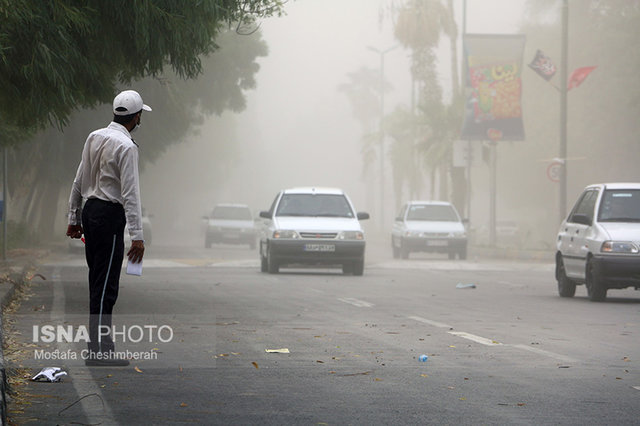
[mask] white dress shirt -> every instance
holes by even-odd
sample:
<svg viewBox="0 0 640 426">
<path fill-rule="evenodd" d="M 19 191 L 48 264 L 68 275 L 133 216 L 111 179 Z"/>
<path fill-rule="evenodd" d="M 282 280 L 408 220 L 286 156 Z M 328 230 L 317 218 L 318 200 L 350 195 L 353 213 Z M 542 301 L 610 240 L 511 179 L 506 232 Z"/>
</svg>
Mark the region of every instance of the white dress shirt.
<svg viewBox="0 0 640 426">
<path fill-rule="evenodd" d="M 143 240 L 143 232 L 138 169 L 138 147 L 133 141 L 130 134 L 124 126 L 112 121 L 107 127 L 93 132 L 88 136 L 83 149 L 82 156 L 72 187 L 69 203 L 69 225 L 81 225 L 82 200 L 95 198 L 123 205 L 125 212 L 128 229 L 132 240 Z"/>
</svg>

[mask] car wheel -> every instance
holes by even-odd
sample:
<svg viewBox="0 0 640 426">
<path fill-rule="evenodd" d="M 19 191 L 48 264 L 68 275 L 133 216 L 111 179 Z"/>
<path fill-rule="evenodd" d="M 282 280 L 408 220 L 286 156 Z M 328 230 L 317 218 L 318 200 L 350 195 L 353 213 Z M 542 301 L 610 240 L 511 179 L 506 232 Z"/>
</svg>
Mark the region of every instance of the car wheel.
<svg viewBox="0 0 640 426">
<path fill-rule="evenodd" d="M 467 247 L 465 246 L 459 250 L 458 255 L 459 259 L 464 260 L 468 259 L 467 258 Z"/>
<path fill-rule="evenodd" d="M 279 271 L 279 265 L 275 260 L 271 254 L 269 248 L 267 251 L 267 269 L 268 273 L 273 274 L 277 274 Z"/>
<path fill-rule="evenodd" d="M 401 246 L 399 250 L 400 252 L 400 257 L 403 259 L 407 259 L 409 258 L 410 250 L 405 246 L 403 242 L 401 242 Z"/>
<path fill-rule="evenodd" d="M 394 238 L 392 238 L 391 241 L 392 250 L 392 254 L 394 259 L 398 259 L 400 256 L 400 252 L 399 248 L 396 247 Z"/>
<path fill-rule="evenodd" d="M 567 277 L 566 274 L 561 254 L 558 254 L 556 260 L 556 276 L 558 288 L 559 295 L 562 297 L 572 297 L 575 295 L 576 287 L 576 283 Z"/>
<path fill-rule="evenodd" d="M 362 276 L 364 271 L 364 258 L 354 262 L 352 267 L 353 267 L 352 271 L 354 276 Z"/>
<path fill-rule="evenodd" d="M 352 274 L 354 269 L 352 263 L 346 263 L 342 265 L 342 268 L 343 274 L 347 275 L 348 274 Z"/>
<path fill-rule="evenodd" d="M 586 285 L 589 299 L 592 301 L 603 301 L 606 297 L 607 289 L 605 286 L 593 261 L 589 260 L 586 267 Z"/>
<path fill-rule="evenodd" d="M 261 261 L 261 272 L 268 272 L 268 265 L 267 258 L 261 255 L 260 257 Z"/>
</svg>

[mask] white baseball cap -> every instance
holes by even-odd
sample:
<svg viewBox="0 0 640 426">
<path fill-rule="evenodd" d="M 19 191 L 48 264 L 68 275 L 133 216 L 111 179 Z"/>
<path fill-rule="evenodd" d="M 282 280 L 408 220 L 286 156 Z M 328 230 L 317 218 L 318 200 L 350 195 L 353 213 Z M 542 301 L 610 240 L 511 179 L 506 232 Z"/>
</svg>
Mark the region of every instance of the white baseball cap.
<svg viewBox="0 0 640 426">
<path fill-rule="evenodd" d="M 114 98 L 113 105 L 113 114 L 122 116 L 136 113 L 142 110 L 148 111 L 152 111 L 151 107 L 143 103 L 143 101 L 139 93 L 133 90 L 125 90 L 120 93 Z"/>
</svg>

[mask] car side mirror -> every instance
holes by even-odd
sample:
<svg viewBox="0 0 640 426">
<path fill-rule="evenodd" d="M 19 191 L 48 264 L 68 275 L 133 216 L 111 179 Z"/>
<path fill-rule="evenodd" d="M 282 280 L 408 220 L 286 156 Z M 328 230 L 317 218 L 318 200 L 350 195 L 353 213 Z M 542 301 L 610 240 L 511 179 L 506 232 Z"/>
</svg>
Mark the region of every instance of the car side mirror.
<svg viewBox="0 0 640 426">
<path fill-rule="evenodd" d="M 463 218 L 462 221 L 462 223 L 466 225 L 469 224 L 469 219 L 467 218 Z"/>
<path fill-rule="evenodd" d="M 370 217 L 369 213 L 363 212 L 358 212 L 357 215 L 357 219 L 359 220 L 363 220 L 370 219 Z"/>
<path fill-rule="evenodd" d="M 574 214 L 571 219 L 572 222 L 588 226 L 592 226 L 592 222 L 591 219 L 587 216 L 582 214 Z"/>
<path fill-rule="evenodd" d="M 271 216 L 269 212 L 267 211 L 260 211 L 259 216 L 260 218 L 271 219 Z"/>
<path fill-rule="evenodd" d="M 399 216 L 395 218 L 395 222 L 396 221 L 400 222 L 403 221 L 403 218 Z"/>
</svg>

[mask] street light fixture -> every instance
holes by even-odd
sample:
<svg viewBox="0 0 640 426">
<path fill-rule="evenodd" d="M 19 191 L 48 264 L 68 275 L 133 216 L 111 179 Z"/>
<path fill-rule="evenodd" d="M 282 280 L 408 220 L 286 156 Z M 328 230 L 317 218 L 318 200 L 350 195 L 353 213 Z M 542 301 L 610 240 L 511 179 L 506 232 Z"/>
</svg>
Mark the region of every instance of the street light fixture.
<svg viewBox="0 0 640 426">
<path fill-rule="evenodd" d="M 384 128 L 384 55 L 397 48 L 399 45 L 395 45 L 383 50 L 381 50 L 371 46 L 367 46 L 368 49 L 378 54 L 380 58 L 380 119 L 379 124 L 380 146 L 380 216 L 379 220 L 380 231 L 383 231 L 384 227 L 384 162 L 385 158 L 384 139 L 385 139 Z"/>
</svg>

